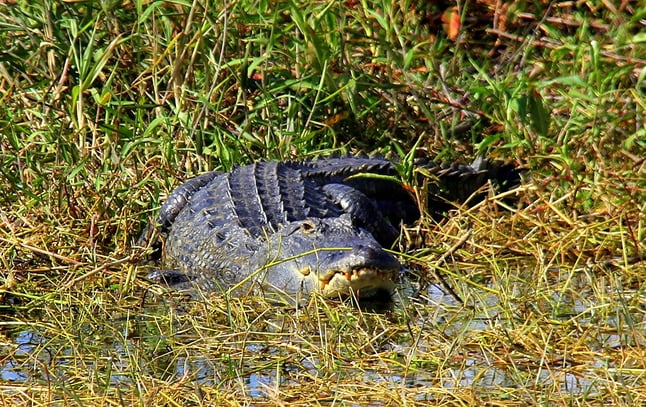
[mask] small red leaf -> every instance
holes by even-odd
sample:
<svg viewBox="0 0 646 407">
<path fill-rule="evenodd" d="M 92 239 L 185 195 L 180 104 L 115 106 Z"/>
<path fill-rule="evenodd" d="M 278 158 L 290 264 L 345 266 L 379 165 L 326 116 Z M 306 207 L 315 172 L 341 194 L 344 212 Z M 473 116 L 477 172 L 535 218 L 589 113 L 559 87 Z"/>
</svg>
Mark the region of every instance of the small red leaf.
<svg viewBox="0 0 646 407">
<path fill-rule="evenodd" d="M 460 28 L 460 17 L 457 5 L 447 9 L 446 9 L 441 16 L 441 20 L 443 24 L 443 28 L 447 36 L 450 40 L 454 40 L 458 37 Z"/>
</svg>

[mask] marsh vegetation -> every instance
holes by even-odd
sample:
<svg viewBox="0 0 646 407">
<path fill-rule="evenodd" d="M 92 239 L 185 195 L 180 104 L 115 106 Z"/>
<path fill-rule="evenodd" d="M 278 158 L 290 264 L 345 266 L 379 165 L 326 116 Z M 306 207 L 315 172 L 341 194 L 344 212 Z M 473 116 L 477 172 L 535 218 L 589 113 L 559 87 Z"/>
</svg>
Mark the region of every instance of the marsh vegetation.
<svg viewBox="0 0 646 407">
<path fill-rule="evenodd" d="M 638 1 L 524 2 L 258 1 L 194 2 L 0 0 L 0 403 L 8 405 L 377 405 L 640 405 L 646 403 L 646 166 L 646 9 Z M 403 178 L 419 193 L 411 164 L 418 156 L 468 162 L 480 154 L 526 168 L 526 182 L 514 192 L 494 195 L 472 208 L 456 208 L 441 222 L 428 217 L 404 229 L 396 249 L 410 271 L 390 306 L 380 307 L 314 298 L 304 307 L 280 306 L 261 299 L 214 296 L 190 302 L 144 280 L 152 248 L 137 246 L 137 238 L 169 192 L 183 180 L 209 170 L 228 170 L 234 165 L 262 159 L 310 158 L 346 154 L 377 155 L 399 160 Z"/>
</svg>

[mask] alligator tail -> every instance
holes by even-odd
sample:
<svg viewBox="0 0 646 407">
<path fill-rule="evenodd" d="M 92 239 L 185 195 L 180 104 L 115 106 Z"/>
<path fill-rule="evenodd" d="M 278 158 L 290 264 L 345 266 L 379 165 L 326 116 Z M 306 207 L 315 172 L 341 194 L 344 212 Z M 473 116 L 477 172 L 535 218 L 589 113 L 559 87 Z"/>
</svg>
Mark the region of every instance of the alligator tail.
<svg viewBox="0 0 646 407">
<path fill-rule="evenodd" d="M 427 199 L 426 206 L 429 214 L 435 218 L 444 216 L 448 210 L 455 208 L 457 204 L 466 204 L 472 206 L 480 202 L 487 196 L 486 185 L 490 185 L 497 192 L 504 192 L 515 188 L 520 185 L 521 181 L 522 170 L 511 163 L 493 162 L 478 156 L 471 165 L 457 164 L 440 164 L 430 161 L 418 164 L 419 173 L 418 184 L 425 186 Z"/>
</svg>

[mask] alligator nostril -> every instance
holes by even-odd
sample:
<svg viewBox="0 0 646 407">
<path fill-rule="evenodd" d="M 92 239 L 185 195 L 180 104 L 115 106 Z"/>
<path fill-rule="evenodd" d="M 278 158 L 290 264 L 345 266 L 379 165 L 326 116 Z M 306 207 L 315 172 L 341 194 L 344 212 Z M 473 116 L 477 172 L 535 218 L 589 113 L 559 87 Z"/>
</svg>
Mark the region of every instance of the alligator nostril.
<svg viewBox="0 0 646 407">
<path fill-rule="evenodd" d="M 378 254 L 383 251 L 381 247 L 377 247 L 370 245 L 358 245 L 354 247 L 354 250 L 359 253 L 365 254 L 371 256 Z"/>
</svg>

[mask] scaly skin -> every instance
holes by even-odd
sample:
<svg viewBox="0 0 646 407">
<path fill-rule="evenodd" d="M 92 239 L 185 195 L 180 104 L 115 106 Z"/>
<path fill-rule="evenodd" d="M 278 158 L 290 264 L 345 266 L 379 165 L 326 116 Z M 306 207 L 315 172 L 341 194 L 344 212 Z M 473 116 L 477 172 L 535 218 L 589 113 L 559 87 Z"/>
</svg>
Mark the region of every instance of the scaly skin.
<svg viewBox="0 0 646 407">
<path fill-rule="evenodd" d="M 233 289 L 236 293 L 245 293 L 250 290 L 281 295 L 290 298 L 304 297 L 316 290 L 329 297 L 353 293 L 363 298 L 391 292 L 402 265 L 393 256 L 384 251 L 381 244 L 371 232 L 384 235 L 382 240 L 392 244 L 398 232 L 382 214 L 374 202 L 359 191 L 340 182 L 348 175 L 358 172 L 386 168 L 392 172 L 389 162 L 381 160 L 338 159 L 325 161 L 325 168 L 316 165 L 265 163 L 239 168 L 228 174 L 203 175 L 182 185 L 171 195 L 161 211 L 160 224 L 169 231 L 165 249 L 165 266 L 173 271 L 157 272 L 152 276 L 159 280 L 171 280 L 174 286 L 195 286 L 206 291 Z M 408 199 L 411 206 L 412 201 L 405 193 L 400 200 Z"/>
</svg>

